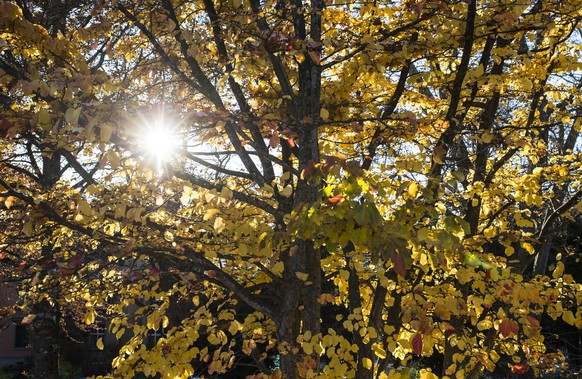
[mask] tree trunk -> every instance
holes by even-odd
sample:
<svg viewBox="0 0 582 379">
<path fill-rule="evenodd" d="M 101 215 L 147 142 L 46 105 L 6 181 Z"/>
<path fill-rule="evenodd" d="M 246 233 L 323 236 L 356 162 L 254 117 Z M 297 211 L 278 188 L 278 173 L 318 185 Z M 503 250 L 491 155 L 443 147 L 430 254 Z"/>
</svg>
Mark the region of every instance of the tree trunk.
<svg viewBox="0 0 582 379">
<path fill-rule="evenodd" d="M 37 379 L 48 379 L 59 378 L 59 356 L 58 311 L 48 300 L 44 299 L 32 305 L 32 313 L 36 315 L 31 325 L 31 345 L 33 354 L 34 376 Z M 50 157 L 43 158 L 43 174 L 40 179 L 41 183 L 46 189 L 50 190 L 58 180 L 60 175 L 60 160 L 61 158 L 59 154 L 54 154 Z M 51 245 L 45 240 L 42 249 L 42 257 L 48 260 L 52 260 L 53 250 Z"/>
<path fill-rule="evenodd" d="M 54 308 L 46 299 L 33 305 L 33 312 L 36 316 L 32 322 L 30 330 L 31 334 L 30 338 L 32 349 L 34 369 L 34 377 L 37 379 L 55 379 L 59 378 L 59 352 L 58 329 L 58 319 Z"/>
</svg>

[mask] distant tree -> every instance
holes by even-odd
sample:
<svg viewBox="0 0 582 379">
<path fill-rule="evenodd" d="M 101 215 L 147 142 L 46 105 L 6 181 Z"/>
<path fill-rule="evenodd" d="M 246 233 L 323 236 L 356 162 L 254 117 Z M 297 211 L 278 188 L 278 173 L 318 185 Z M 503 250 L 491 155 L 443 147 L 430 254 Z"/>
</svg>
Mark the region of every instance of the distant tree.
<svg viewBox="0 0 582 379">
<path fill-rule="evenodd" d="M 0 184 L 4 206 L 0 211 L 9 226 L 0 236 L 1 252 L 21 268 L 8 274 L 23 283 L 30 304 L 62 305 L 79 298 L 85 301 L 84 323 L 93 324 L 98 311 L 107 310 L 112 334 L 132 336 L 113 363 L 114 376 L 223 376 L 245 363 L 257 377 L 331 377 L 370 378 L 407 377 L 413 360 L 423 379 L 438 377 L 474 378 L 501 363 L 514 373 L 541 372 L 545 349 L 539 318 L 543 315 L 582 327 L 581 286 L 568 274 L 552 242 L 566 220 L 579 220 L 582 209 L 580 133 L 580 16 L 578 2 L 429 1 L 392 3 L 329 1 L 118 1 L 88 2 L 1 1 L 0 86 L 2 90 Z M 146 343 L 155 331 L 155 344 Z"/>
</svg>

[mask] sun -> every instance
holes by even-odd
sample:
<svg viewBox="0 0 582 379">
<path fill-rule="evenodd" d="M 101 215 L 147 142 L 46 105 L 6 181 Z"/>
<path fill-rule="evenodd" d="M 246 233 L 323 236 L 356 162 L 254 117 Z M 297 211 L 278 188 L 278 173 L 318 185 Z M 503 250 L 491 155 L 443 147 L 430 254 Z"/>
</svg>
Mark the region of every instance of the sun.
<svg viewBox="0 0 582 379">
<path fill-rule="evenodd" d="M 164 115 L 157 115 L 151 119 L 144 118 L 140 127 L 138 137 L 140 151 L 144 158 L 154 164 L 158 170 L 178 155 L 181 145 L 181 141 L 178 123 Z"/>
</svg>

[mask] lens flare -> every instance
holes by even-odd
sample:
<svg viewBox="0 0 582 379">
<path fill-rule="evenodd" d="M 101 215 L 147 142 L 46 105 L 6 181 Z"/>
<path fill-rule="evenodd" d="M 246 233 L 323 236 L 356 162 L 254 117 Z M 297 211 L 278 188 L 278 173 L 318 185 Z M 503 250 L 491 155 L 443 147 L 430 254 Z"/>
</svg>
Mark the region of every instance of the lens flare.
<svg viewBox="0 0 582 379">
<path fill-rule="evenodd" d="M 145 159 L 149 161 L 155 165 L 157 169 L 161 169 L 166 164 L 176 157 L 181 145 L 181 140 L 177 123 L 163 115 L 159 115 L 152 120 L 144 119 L 138 137 L 140 150 Z"/>
</svg>

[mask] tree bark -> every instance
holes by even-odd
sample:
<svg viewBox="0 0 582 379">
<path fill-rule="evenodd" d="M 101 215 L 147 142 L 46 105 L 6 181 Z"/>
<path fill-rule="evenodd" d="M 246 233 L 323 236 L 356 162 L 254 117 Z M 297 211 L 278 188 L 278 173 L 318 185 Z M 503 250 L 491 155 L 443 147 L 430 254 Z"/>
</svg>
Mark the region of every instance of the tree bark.
<svg viewBox="0 0 582 379">
<path fill-rule="evenodd" d="M 59 378 L 59 359 L 60 355 L 58 327 L 58 311 L 48 300 L 44 299 L 32 305 L 32 313 L 36 315 L 31 325 L 31 345 L 33 354 L 34 376 L 37 379 L 48 379 Z M 43 171 L 40 180 L 42 185 L 48 190 L 54 186 L 60 175 L 60 162 L 61 156 L 56 153 L 47 158 L 43 159 Z M 42 257 L 48 260 L 52 260 L 52 246 L 45 244 L 42 248 Z"/>
<path fill-rule="evenodd" d="M 33 307 L 33 312 L 36 316 L 32 322 L 30 330 L 31 334 L 30 342 L 31 341 L 35 379 L 59 379 L 59 358 L 58 319 L 54 308 L 46 299 L 37 303 Z"/>
</svg>

